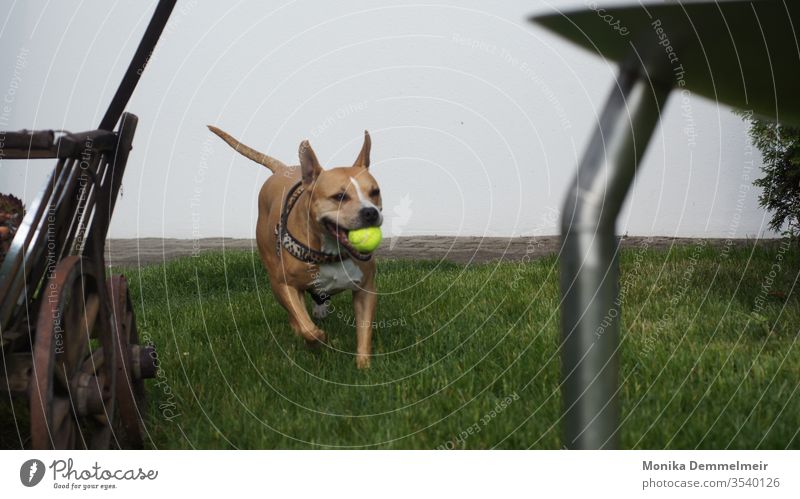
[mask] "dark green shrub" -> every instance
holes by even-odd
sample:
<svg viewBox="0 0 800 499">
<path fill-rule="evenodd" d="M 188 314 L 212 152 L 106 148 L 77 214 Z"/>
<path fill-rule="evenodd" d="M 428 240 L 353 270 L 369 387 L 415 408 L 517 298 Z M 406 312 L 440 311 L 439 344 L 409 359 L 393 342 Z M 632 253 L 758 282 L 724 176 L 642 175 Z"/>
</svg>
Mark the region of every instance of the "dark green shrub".
<svg viewBox="0 0 800 499">
<path fill-rule="evenodd" d="M 770 121 L 758 119 L 751 115 L 744 115 L 745 119 L 751 123 L 749 133 L 754 145 L 761 153 L 764 164 L 763 169 L 764 176 L 753 183 L 762 189 L 759 199 L 759 204 L 771 213 L 770 228 L 796 239 L 800 233 L 800 128 L 785 126 Z"/>
</svg>

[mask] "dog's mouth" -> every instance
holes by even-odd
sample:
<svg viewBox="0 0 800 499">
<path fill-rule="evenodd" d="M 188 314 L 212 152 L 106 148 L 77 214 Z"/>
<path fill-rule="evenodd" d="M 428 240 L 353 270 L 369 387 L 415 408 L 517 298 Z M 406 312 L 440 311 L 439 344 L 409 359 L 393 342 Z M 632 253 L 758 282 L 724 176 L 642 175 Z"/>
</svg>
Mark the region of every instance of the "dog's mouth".
<svg viewBox="0 0 800 499">
<path fill-rule="evenodd" d="M 360 260 L 365 260 L 369 259 L 371 255 L 367 253 L 361 253 L 353 247 L 348 238 L 349 230 L 339 226 L 338 224 L 326 218 L 321 221 L 331 236 L 335 239 L 339 246 L 344 247 L 351 255 Z"/>
</svg>

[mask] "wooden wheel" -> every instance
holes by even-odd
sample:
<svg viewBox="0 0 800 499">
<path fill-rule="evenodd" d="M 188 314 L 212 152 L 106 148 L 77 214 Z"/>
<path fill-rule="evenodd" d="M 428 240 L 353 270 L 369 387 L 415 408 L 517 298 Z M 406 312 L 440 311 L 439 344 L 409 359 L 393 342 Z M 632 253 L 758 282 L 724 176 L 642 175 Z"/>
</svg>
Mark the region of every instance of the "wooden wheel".
<svg viewBox="0 0 800 499">
<path fill-rule="evenodd" d="M 144 378 L 152 378 L 155 373 L 155 354 L 152 347 L 140 345 L 133 309 L 128 290 L 127 280 L 123 275 L 109 277 L 107 284 L 111 298 L 113 322 L 120 362 L 117 365 L 117 377 L 116 394 L 121 422 L 121 442 L 125 447 L 138 448 L 143 447 L 145 431 L 143 421 L 145 410 L 145 395 Z"/>
<path fill-rule="evenodd" d="M 41 290 L 42 295 L 33 348 L 33 377 L 30 390 L 30 402 L 32 445 L 38 449 L 108 448 L 111 443 L 116 407 L 116 341 L 111 327 L 106 288 L 96 274 L 94 265 L 81 257 L 71 256 L 60 261 Z"/>
</svg>

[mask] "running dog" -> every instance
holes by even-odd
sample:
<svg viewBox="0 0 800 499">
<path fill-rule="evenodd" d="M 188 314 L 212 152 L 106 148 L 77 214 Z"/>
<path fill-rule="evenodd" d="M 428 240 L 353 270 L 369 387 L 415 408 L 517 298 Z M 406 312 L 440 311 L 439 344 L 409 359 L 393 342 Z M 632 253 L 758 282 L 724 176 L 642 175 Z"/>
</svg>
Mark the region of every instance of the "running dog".
<svg viewBox="0 0 800 499">
<path fill-rule="evenodd" d="M 210 130 L 241 154 L 269 169 L 273 174 L 263 185 L 259 193 L 256 238 L 261 260 L 269 276 L 271 288 L 278 302 L 286 309 L 292 329 L 310 345 L 325 343 L 326 335 L 312 320 L 305 305 L 304 293 L 309 293 L 314 301 L 313 314 L 315 318 L 324 318 L 328 312 L 328 300 L 331 295 L 347 290 L 352 291 L 357 340 L 356 365 L 360 368 L 369 367 L 372 347 L 372 326 L 375 316 L 377 298 L 375 281 L 376 267 L 372 255 L 358 252 L 348 241 L 348 232 L 355 229 L 380 226 L 383 222 L 381 195 L 378 183 L 369 171 L 371 142 L 369 133 L 365 131 L 362 148 L 353 165 L 324 170 L 307 140 L 299 145 L 299 165 L 291 166 L 248 147 L 217 127 L 209 126 Z"/>
</svg>

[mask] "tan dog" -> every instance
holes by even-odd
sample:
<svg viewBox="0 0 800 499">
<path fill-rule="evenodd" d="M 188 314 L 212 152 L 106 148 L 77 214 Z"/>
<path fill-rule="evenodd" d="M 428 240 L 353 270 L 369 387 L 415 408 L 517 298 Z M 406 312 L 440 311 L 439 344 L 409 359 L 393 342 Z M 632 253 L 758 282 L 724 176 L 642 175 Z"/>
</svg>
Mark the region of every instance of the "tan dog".
<svg viewBox="0 0 800 499">
<path fill-rule="evenodd" d="M 327 315 L 327 300 L 332 295 L 345 290 L 352 290 L 357 340 L 356 365 L 362 369 L 370 364 L 372 329 L 377 301 L 374 258 L 356 251 L 347 239 L 348 231 L 365 227 L 380 226 L 383 220 L 380 190 L 376 181 L 369 171 L 371 140 L 366 130 L 361 151 L 353 166 L 323 170 L 308 141 L 303 141 L 299 148 L 300 166 L 288 166 L 241 143 L 220 129 L 209 125 L 210 130 L 247 158 L 267 167 L 274 174 L 262 186 L 258 199 L 256 238 L 262 262 L 268 273 L 272 290 L 279 303 L 288 311 L 291 328 L 311 345 L 324 342 L 327 336 L 311 319 L 305 306 L 304 292 L 309 292 L 314 300 L 314 317 L 321 318 Z"/>
</svg>

